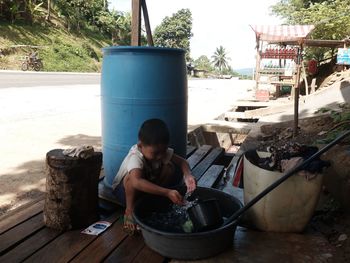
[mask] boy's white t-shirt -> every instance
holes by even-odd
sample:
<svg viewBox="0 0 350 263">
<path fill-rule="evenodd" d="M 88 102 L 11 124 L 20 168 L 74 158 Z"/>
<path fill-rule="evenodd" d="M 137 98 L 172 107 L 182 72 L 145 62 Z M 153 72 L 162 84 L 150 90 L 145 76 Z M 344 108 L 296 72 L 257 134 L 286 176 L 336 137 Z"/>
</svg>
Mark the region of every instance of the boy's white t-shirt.
<svg viewBox="0 0 350 263">
<path fill-rule="evenodd" d="M 150 171 L 159 169 L 162 165 L 163 164 L 168 164 L 170 161 L 173 155 L 174 151 L 172 148 L 167 148 L 166 154 L 165 154 L 164 158 L 158 161 L 154 161 L 150 163 L 146 162 L 146 160 L 137 145 L 138 144 L 136 144 L 132 146 L 127 155 L 124 159 L 114 179 L 112 184 L 112 188 L 115 189 L 122 181 L 122 180 L 131 170 L 136 169 L 145 169 Z"/>
</svg>

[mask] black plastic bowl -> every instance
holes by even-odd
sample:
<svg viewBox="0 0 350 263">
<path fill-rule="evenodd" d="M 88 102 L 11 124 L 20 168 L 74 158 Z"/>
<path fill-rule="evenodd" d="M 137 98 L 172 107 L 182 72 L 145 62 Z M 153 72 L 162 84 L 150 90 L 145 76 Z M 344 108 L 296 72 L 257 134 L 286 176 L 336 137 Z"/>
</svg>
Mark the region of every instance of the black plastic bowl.
<svg viewBox="0 0 350 263">
<path fill-rule="evenodd" d="M 152 249 L 162 255 L 169 258 L 188 260 L 207 258 L 218 254 L 233 246 L 233 240 L 238 221 L 236 220 L 230 222 L 224 223 L 219 227 L 215 229 L 202 232 L 192 233 L 176 233 L 161 231 L 144 223 L 143 219 L 148 217 L 153 212 L 161 211 L 168 207 L 171 201 L 166 198 L 155 196 L 146 196 L 137 201 L 134 211 L 134 216 L 136 223 L 140 226 L 146 244 Z M 242 207 L 242 203 L 234 197 L 221 191 L 215 189 L 209 188 L 198 187 L 192 195 L 194 198 L 198 197 L 201 199 L 217 199 L 219 204 L 222 216 L 228 218 L 235 212 Z"/>
</svg>

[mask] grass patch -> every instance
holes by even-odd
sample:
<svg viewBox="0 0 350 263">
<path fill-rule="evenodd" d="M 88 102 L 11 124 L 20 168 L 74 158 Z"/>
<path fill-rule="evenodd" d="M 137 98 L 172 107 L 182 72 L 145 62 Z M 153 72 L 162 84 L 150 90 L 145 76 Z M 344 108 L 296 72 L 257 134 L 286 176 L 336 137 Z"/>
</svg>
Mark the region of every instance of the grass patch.
<svg viewBox="0 0 350 263">
<path fill-rule="evenodd" d="M 44 71 L 59 71 L 82 72 L 99 72 L 101 68 L 102 54 L 101 48 L 111 45 L 111 41 L 103 35 L 88 29 L 77 32 L 69 32 L 63 28 L 47 25 L 32 25 L 34 26 L 16 24 L 0 23 L 0 48 L 4 54 L 0 59 L 0 69 L 9 69 L 20 70 L 21 60 L 33 49 L 29 47 L 15 47 L 21 45 L 41 46 L 38 49 L 39 56 L 42 60 L 44 65 Z"/>
</svg>

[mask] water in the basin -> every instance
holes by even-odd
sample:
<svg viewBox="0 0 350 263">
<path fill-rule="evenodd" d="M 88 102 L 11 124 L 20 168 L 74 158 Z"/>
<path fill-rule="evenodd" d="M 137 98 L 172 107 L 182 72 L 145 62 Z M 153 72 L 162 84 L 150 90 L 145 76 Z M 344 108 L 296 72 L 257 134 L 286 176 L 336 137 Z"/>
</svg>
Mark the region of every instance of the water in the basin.
<svg viewBox="0 0 350 263">
<path fill-rule="evenodd" d="M 149 217 L 145 218 L 144 222 L 148 225 L 159 230 L 175 233 L 189 233 L 193 232 L 193 224 L 188 215 L 187 210 L 192 206 L 198 202 L 198 198 L 196 198 L 192 201 L 188 200 L 192 193 L 186 193 L 184 197 L 184 205 L 179 205 L 173 204 L 169 206 L 167 210 L 160 212 L 152 212 Z"/>
<path fill-rule="evenodd" d="M 148 217 L 144 218 L 144 223 L 149 226 L 158 230 L 174 233 L 191 233 L 193 230 L 193 225 L 188 216 L 187 211 L 186 204 L 185 206 L 181 206 L 173 204 L 167 210 L 160 212 L 152 212 Z"/>
</svg>

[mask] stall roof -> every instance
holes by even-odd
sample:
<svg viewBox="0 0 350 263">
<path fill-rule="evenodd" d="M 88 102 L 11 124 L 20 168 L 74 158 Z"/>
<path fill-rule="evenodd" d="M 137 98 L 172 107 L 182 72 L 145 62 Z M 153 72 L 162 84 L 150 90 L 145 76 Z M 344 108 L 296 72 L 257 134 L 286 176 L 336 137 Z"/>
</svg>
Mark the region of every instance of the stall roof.
<svg viewBox="0 0 350 263">
<path fill-rule="evenodd" d="M 250 25 L 257 37 L 261 40 L 271 42 L 279 42 L 294 41 L 298 41 L 306 38 L 309 34 L 315 27 L 314 25 Z"/>
</svg>

